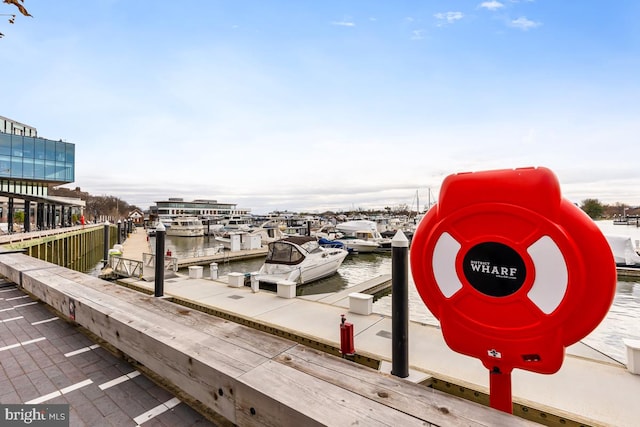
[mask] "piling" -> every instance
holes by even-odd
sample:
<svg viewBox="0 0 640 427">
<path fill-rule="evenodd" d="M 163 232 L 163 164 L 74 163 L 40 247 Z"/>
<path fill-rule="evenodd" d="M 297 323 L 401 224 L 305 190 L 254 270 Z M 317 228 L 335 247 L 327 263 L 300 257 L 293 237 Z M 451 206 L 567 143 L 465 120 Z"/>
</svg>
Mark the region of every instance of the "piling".
<svg viewBox="0 0 640 427">
<path fill-rule="evenodd" d="M 155 263 L 154 293 L 154 297 L 163 297 L 164 288 L 164 262 L 165 232 L 166 230 L 161 221 L 156 228 L 156 240 Z"/>
<path fill-rule="evenodd" d="M 105 268 L 108 262 L 109 256 L 109 254 L 108 256 L 110 244 L 109 239 L 110 229 L 109 231 L 110 225 L 108 221 L 107 220 L 104 224 L 104 234 L 103 253 L 104 264 Z"/>
<path fill-rule="evenodd" d="M 405 379 L 409 375 L 408 346 L 408 334 L 409 316 L 408 301 L 409 297 L 408 292 L 408 240 L 402 231 L 398 230 L 392 240 L 392 367 L 391 374 Z"/>
</svg>

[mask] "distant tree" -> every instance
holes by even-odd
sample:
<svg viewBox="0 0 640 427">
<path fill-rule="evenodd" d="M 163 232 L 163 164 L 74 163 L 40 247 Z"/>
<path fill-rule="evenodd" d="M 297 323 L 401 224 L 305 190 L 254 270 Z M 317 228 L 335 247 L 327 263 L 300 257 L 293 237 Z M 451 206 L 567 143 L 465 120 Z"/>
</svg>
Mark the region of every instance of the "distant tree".
<svg viewBox="0 0 640 427">
<path fill-rule="evenodd" d="M 129 213 L 136 209 L 142 210 L 114 196 L 94 196 L 86 192 L 81 191 L 80 187 L 76 187 L 72 189 L 61 187 L 50 186 L 48 191 L 50 195 L 63 197 L 78 198 L 85 201 L 86 205 L 85 211 L 85 219 L 92 220 L 98 217 L 109 217 L 115 220 L 128 217 Z M 74 223 L 77 220 L 73 219 Z"/>
<path fill-rule="evenodd" d="M 86 210 L 90 216 L 109 216 L 115 219 L 127 218 L 130 212 L 135 209 L 140 209 L 135 206 L 130 205 L 126 202 L 114 196 L 93 196 L 89 195 L 86 201 Z"/>
<path fill-rule="evenodd" d="M 605 207 L 598 199 L 586 199 L 582 201 L 581 209 L 588 215 L 593 219 L 600 219 L 604 213 Z"/>
</svg>

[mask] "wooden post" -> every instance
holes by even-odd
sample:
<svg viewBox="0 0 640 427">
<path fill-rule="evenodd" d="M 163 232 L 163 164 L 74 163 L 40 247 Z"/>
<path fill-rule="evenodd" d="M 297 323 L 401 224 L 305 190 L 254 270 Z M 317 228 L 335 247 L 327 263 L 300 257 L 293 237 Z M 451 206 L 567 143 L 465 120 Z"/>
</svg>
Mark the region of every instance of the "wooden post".
<svg viewBox="0 0 640 427">
<path fill-rule="evenodd" d="M 109 256 L 108 254 L 110 245 L 109 238 L 110 238 L 109 233 L 109 229 L 110 225 L 108 221 L 105 221 L 104 228 L 104 235 L 103 250 L 104 268 L 107 265 Z"/>
</svg>

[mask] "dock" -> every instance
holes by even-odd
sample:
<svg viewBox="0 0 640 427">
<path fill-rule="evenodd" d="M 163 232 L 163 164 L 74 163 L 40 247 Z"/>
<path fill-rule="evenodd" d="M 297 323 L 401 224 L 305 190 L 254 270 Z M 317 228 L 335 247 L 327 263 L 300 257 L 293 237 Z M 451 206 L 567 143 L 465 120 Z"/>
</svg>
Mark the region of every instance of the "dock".
<svg viewBox="0 0 640 427">
<path fill-rule="evenodd" d="M 177 258 L 177 264 L 178 268 L 186 268 L 190 266 L 204 266 L 213 263 L 221 263 L 261 257 L 266 256 L 268 249 L 264 245 L 262 248 L 237 251 L 230 251 L 226 250 L 211 254 L 206 254 L 194 253 L 193 256 Z M 139 230 L 130 235 L 122 244 L 123 248 L 122 254 L 123 258 L 139 262 L 143 262 L 143 254 L 147 253 L 150 254 L 155 252 L 152 247 L 150 242 L 143 230 Z"/>
<path fill-rule="evenodd" d="M 178 268 L 186 268 L 190 266 L 201 266 L 208 265 L 212 263 L 222 263 L 262 257 L 266 257 L 267 253 L 267 247 L 262 247 L 262 248 L 237 251 L 231 251 L 225 250 L 215 254 L 207 255 L 201 255 L 190 257 L 178 258 L 177 262 Z"/>
<path fill-rule="evenodd" d="M 347 314 L 348 319 L 354 323 L 356 351 L 362 358 L 371 360 L 379 371 L 389 373 L 391 369 L 391 318 L 376 313 L 366 316 L 348 313 L 349 302 L 348 295 L 354 292 L 370 292 L 380 286 L 390 286 L 390 275 L 375 278 L 341 292 L 297 297 L 294 301 L 283 299 L 267 292 L 252 293 L 249 289 L 229 289 L 227 277 L 221 277 L 217 280 L 193 279 L 182 276 L 165 283 L 165 293 L 188 306 L 220 315 L 242 324 L 261 324 L 263 329 L 282 336 L 292 337 L 330 352 L 340 347 L 337 324 L 340 314 Z M 572 420 L 579 425 L 608 425 L 617 426 L 636 425 L 635 420 L 640 414 L 636 411 L 632 396 L 640 392 L 640 376 L 631 374 L 625 366 L 582 343 L 577 343 L 565 350 L 567 355 L 560 371 L 553 375 L 541 375 L 515 369 L 512 375 L 514 403 L 514 413 L 531 418 L 531 412 L 536 414 L 535 421 L 549 424 L 549 420 L 555 420 L 558 426 Z M 483 401 L 474 394 L 487 397 L 489 374 L 479 361 L 451 351 L 444 341 L 438 327 L 411 322 L 409 336 L 411 379 L 417 383 L 422 382 L 463 397 Z M 129 285 L 144 287 L 150 292 L 153 285 L 129 278 Z M 618 269 L 619 276 L 632 273 Z"/>
<path fill-rule="evenodd" d="M 636 279 L 640 278 L 640 268 L 618 267 L 617 268 L 617 275 L 620 280 L 627 279 Z"/>
<path fill-rule="evenodd" d="M 180 274 L 164 281 L 164 297 L 153 298 L 154 283 L 135 278 L 121 279 L 121 286 L 16 253 L 0 254 L 0 273 L 37 299 L 58 310 L 61 316 L 70 320 L 69 301 L 77 306 L 74 321 L 123 354 L 157 373 L 203 407 L 203 412 L 212 411 L 236 425 L 486 425 L 530 425 L 529 420 L 544 425 L 593 426 L 636 426 L 640 411 L 635 403 L 640 392 L 640 376 L 630 373 L 625 366 L 579 342 L 567 349 L 563 367 L 555 374 L 545 376 L 515 369 L 512 375 L 514 416 L 488 408 L 489 374 L 478 360 L 450 351 L 438 327 L 409 322 L 409 378 L 390 376 L 392 361 L 392 318 L 379 313 L 361 314 L 350 312 L 349 293 L 365 291 L 389 282 L 383 275 L 343 292 L 286 299 L 267 291 L 254 292 L 247 286 L 233 287 L 226 275 L 217 279 L 195 278 Z M 354 326 L 356 355 L 341 357 L 339 323 L 343 313 Z M 124 255 L 132 254 L 135 237 L 125 242 Z"/>
<path fill-rule="evenodd" d="M 166 280 L 167 294 L 158 298 L 18 253 L 0 254 L 0 274 L 37 300 L 50 306 L 63 318 L 86 329 L 100 344 L 113 349 L 141 368 L 151 372 L 204 414 L 214 414 L 217 425 L 264 426 L 347 426 L 351 425 L 392 426 L 485 426 L 489 425 L 530 426 L 532 422 L 425 386 L 299 343 L 293 337 L 304 333 L 297 326 L 317 328 L 337 336 L 340 315 L 344 308 L 301 299 L 284 299 L 267 292 L 254 293 L 248 288 L 231 288 L 224 282 L 182 277 Z M 363 316 L 359 318 L 350 315 L 360 331 L 365 324 L 372 326 L 381 316 Z M 253 327 L 228 320 L 234 313 L 256 323 Z M 214 315 L 188 307 L 192 305 L 205 305 L 226 315 Z M 228 306 L 209 305 L 208 298 L 230 302 Z M 288 323 L 289 338 L 279 325 L 283 320 Z M 281 335 L 259 329 L 279 328 Z M 314 341 L 314 333 L 309 330 L 308 343 Z M 388 345 L 387 338 L 380 337 L 378 343 Z M 139 281 L 138 286 L 150 286 L 149 282 Z M 420 373 L 422 381 L 430 376 L 426 373 Z M 335 337 L 326 345 L 335 347 Z M 171 296 L 179 290 L 182 297 Z M 324 340 L 320 334 L 315 340 Z"/>
</svg>

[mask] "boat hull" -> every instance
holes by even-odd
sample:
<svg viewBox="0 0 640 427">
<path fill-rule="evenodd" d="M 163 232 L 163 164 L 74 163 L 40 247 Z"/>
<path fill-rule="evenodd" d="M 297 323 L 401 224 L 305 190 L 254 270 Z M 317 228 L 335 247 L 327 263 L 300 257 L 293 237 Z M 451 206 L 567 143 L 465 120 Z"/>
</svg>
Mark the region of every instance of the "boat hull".
<svg viewBox="0 0 640 427">
<path fill-rule="evenodd" d="M 166 234 L 167 236 L 188 237 L 195 237 L 204 236 L 204 231 L 202 230 L 178 230 L 173 227 L 169 229 L 167 229 Z"/>
<path fill-rule="evenodd" d="M 348 249 L 358 253 L 369 253 L 374 252 L 379 249 L 379 245 L 374 242 L 364 241 L 345 239 L 337 239 L 337 241 L 342 242 Z"/>
<path fill-rule="evenodd" d="M 259 282 L 276 284 L 283 280 L 293 281 L 299 284 L 306 284 L 335 274 L 348 254 L 346 250 L 337 249 L 323 259 L 324 262 L 311 265 L 302 264 L 293 266 L 275 265 L 265 264 L 255 277 Z"/>
</svg>

